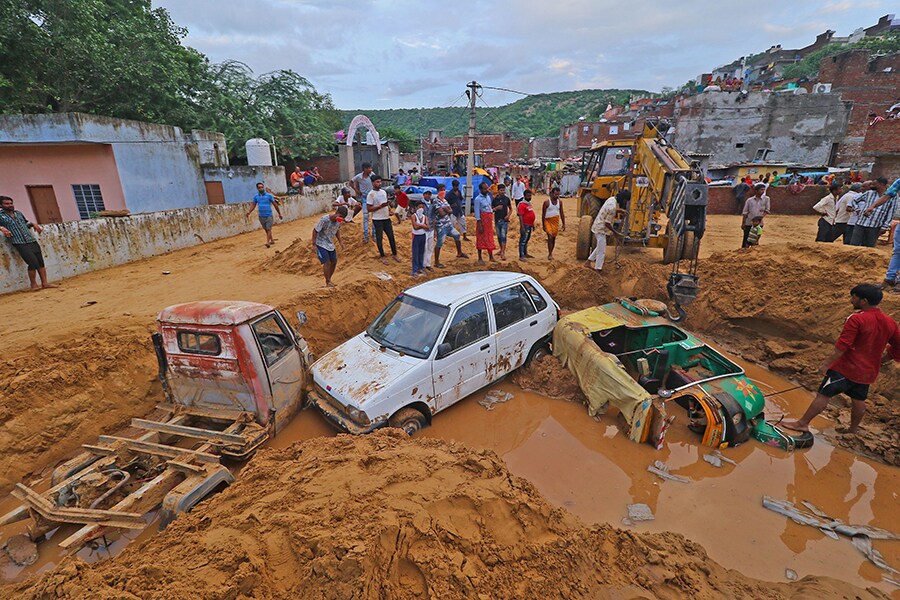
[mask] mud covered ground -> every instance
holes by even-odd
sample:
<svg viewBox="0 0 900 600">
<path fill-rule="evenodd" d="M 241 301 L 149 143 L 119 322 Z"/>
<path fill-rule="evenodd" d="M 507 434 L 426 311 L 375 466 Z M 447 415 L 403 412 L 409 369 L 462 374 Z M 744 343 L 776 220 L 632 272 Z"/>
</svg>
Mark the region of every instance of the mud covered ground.
<svg viewBox="0 0 900 600">
<path fill-rule="evenodd" d="M 396 227 L 402 264 L 378 262 L 373 244 L 362 244 L 359 223 L 343 228 L 347 251 L 341 253 L 334 289 L 325 289 L 309 240 L 315 217 L 275 227 L 276 248 L 266 251 L 262 233 L 255 232 L 64 281 L 61 289 L 3 296 L 7 328 L 0 342 L 0 493 L 6 493 L 15 482 L 31 480 L 102 433 L 111 433 L 134 417 L 146 415 L 161 398 L 150 337 L 156 312 L 170 304 L 205 299 L 237 299 L 269 303 L 289 316 L 304 309 L 310 318 L 302 332 L 319 356 L 365 327 L 393 296 L 416 281 L 409 277 L 409 225 Z M 762 247 L 748 251 L 732 250 L 739 242 L 739 218 L 712 215 L 701 252 L 702 295 L 691 308 L 685 327 L 707 335 L 736 353 L 813 388 L 818 382 L 816 367 L 829 350 L 850 310 L 848 288 L 861 281 L 880 281 L 889 256 L 886 249 L 866 250 L 797 242 L 815 236 L 815 217 L 769 217 Z M 153 546 L 129 548 L 117 561 L 129 576 L 116 577 L 112 567 L 87 567 L 72 560 L 28 590 L 34 595 L 55 590 L 77 596 L 80 589 L 115 596 L 127 588 L 127 579 L 144 583 L 158 577 L 176 586 L 186 569 L 210 576 L 224 572 L 222 597 L 235 597 L 248 586 L 274 597 L 295 592 L 274 573 L 263 574 L 266 555 L 238 568 L 234 556 L 249 556 L 231 543 L 232 537 L 259 545 L 256 531 L 295 530 L 292 525 L 265 519 L 269 500 L 252 494 L 242 481 L 165 535 L 152 538 Z M 487 268 L 524 271 L 537 277 L 565 310 L 575 310 L 628 295 L 662 299 L 669 267 L 659 264 L 659 250 L 610 251 L 606 270 L 600 275 L 574 260 L 574 218 L 560 236 L 555 260 L 492 262 Z M 704 566 L 684 567 L 677 558 L 635 549 L 635 568 L 666 572 L 675 580 L 683 567 L 699 576 L 697 582 L 658 584 L 657 579 L 637 580 L 637 589 L 623 588 L 622 597 L 639 596 L 642 588 L 662 597 L 689 594 L 690 586 L 709 596 L 736 596 L 747 579 L 710 565 L 698 546 L 680 539 L 679 543 Z M 890 401 L 900 397 L 900 370 L 891 365 L 882 372 L 860 437 L 837 438 L 833 441 L 896 466 L 898 462 L 897 406 Z M 604 554 L 630 538 L 639 548 L 660 544 L 607 528 L 588 530 L 551 511 L 543 528 L 575 550 L 565 556 L 585 555 L 586 566 L 609 568 L 617 562 Z M 227 498 L 232 512 L 243 506 L 239 493 L 256 512 L 241 512 L 245 519 L 267 521 L 249 529 L 230 524 L 209 537 L 201 517 Z M 223 559 L 204 553 L 178 568 L 177 577 L 147 561 L 142 567 L 138 556 L 178 551 L 178 547 L 221 550 Z M 550 368 L 534 374 L 520 373 L 514 381 L 554 396 L 575 393 L 560 387 L 565 375 Z M 323 445 L 266 454 L 260 461 L 288 461 L 309 451 L 334 469 L 341 458 L 323 454 L 340 447 Z M 618 579 L 592 580 L 579 571 L 569 592 L 575 598 L 580 590 L 617 590 Z M 379 555 L 373 569 L 387 569 L 414 590 L 421 580 L 396 561 Z M 466 588 L 452 573 L 433 571 L 421 576 L 452 595 Z M 476 269 L 474 260 L 458 260 L 448 245 L 439 275 Z M 840 596 L 834 587 L 816 595 L 818 582 L 793 585 L 791 594 L 808 593 L 808 597 Z M 318 577 L 360 582 L 367 576 L 327 570 L 309 572 Z M 501 590 L 512 581 L 480 570 L 475 575 Z M 529 251 L 544 257 L 544 234 L 536 231 Z M 890 296 L 882 308 L 900 319 L 900 297 Z M 461 519 L 478 520 L 476 506 L 463 503 Z M 361 587 L 367 594 L 389 583 L 379 580 Z M 847 409 L 832 409 L 832 417 L 847 420 Z M 540 572 L 550 590 L 556 574 Z M 510 256 L 515 256 L 516 233 L 510 231 Z M 381 498 L 385 502 L 408 502 L 403 495 Z M 422 503 L 436 512 L 440 496 Z M 311 569 L 321 564 L 313 557 L 302 558 Z M 245 474 L 259 474 L 264 466 L 251 467 Z M 535 556 L 547 558 L 547 550 L 535 550 Z M 452 547 L 465 557 L 465 545 Z M 473 242 L 464 247 L 474 257 Z M 360 500 L 351 487 L 348 498 Z M 386 437 L 380 444 L 397 445 Z"/>
<path fill-rule="evenodd" d="M 708 558 L 703 548 L 676 534 L 637 534 L 603 526 L 587 527 L 565 510 L 550 506 L 529 482 L 510 474 L 493 452 L 472 450 L 438 440 L 412 439 L 392 429 L 361 437 L 318 438 L 280 450 L 264 450 L 245 468 L 239 481 L 141 546 L 132 545 L 116 558 L 91 565 L 69 558 L 39 579 L 7 589 L 20 598 L 352 598 L 580 598 L 821 598 L 825 597 L 884 598 L 876 589 L 868 591 L 825 577 L 808 577 L 795 584 L 763 583 L 726 570 Z"/>
</svg>

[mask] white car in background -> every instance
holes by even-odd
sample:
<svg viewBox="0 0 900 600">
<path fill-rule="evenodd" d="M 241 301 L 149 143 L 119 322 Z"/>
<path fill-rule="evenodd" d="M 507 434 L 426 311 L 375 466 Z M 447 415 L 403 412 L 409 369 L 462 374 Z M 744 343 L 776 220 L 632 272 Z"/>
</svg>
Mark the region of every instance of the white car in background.
<svg viewBox="0 0 900 600">
<path fill-rule="evenodd" d="M 433 415 L 497 380 L 547 350 L 559 315 L 558 306 L 535 279 L 522 273 L 483 271 L 442 277 L 413 287 L 400 294 L 385 308 L 368 329 L 323 356 L 311 366 L 313 386 L 309 399 L 330 422 L 342 430 L 354 434 L 366 433 L 385 425 L 399 427 L 411 434 L 429 424 Z"/>
</svg>

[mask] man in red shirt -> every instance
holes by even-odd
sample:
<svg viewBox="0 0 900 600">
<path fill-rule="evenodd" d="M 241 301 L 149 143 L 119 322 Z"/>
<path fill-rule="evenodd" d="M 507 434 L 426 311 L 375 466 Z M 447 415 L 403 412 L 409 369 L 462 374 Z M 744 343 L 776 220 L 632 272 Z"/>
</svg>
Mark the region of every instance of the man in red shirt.
<svg viewBox="0 0 900 600">
<path fill-rule="evenodd" d="M 529 240 L 534 229 L 536 215 L 531 203 L 532 197 L 532 193 L 530 189 L 525 189 L 522 200 L 518 203 L 517 212 L 519 216 L 520 228 L 519 255 L 519 260 L 526 260 L 534 257 L 527 252 Z"/>
<path fill-rule="evenodd" d="M 857 311 L 848 317 L 832 354 L 819 369 L 825 376 L 815 399 L 800 420 L 781 422 L 781 426 L 798 431 L 808 431 L 810 421 L 824 410 L 833 396 L 843 393 L 852 399 L 851 422 L 845 433 L 856 433 L 865 412 L 865 401 L 868 395 L 869 385 L 875 382 L 882 364 L 892 359 L 900 363 L 900 328 L 896 322 L 877 307 L 883 296 L 882 290 L 873 284 L 860 284 L 851 289 L 851 303 Z M 891 345 L 889 353 L 883 354 L 887 345 Z"/>
</svg>

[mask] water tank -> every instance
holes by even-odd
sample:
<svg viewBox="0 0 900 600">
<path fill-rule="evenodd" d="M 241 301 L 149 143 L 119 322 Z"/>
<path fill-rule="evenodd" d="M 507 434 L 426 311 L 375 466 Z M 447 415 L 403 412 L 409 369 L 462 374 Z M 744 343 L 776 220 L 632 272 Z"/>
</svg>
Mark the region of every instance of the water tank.
<svg viewBox="0 0 900 600">
<path fill-rule="evenodd" d="M 269 143 L 265 140 L 260 138 L 254 138 L 247 141 L 245 145 L 247 158 L 249 166 L 272 166 L 272 157 Z"/>
</svg>

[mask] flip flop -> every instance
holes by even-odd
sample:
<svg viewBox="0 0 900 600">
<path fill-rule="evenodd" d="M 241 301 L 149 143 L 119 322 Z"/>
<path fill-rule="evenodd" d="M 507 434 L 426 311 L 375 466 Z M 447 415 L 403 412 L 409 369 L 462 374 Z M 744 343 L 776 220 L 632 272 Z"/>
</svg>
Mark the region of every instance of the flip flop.
<svg viewBox="0 0 900 600">
<path fill-rule="evenodd" d="M 795 431 L 804 433 L 808 433 L 810 429 L 804 429 L 790 425 L 794 422 L 789 421 L 787 422 L 783 421 L 778 424 L 779 427 Z"/>
</svg>

